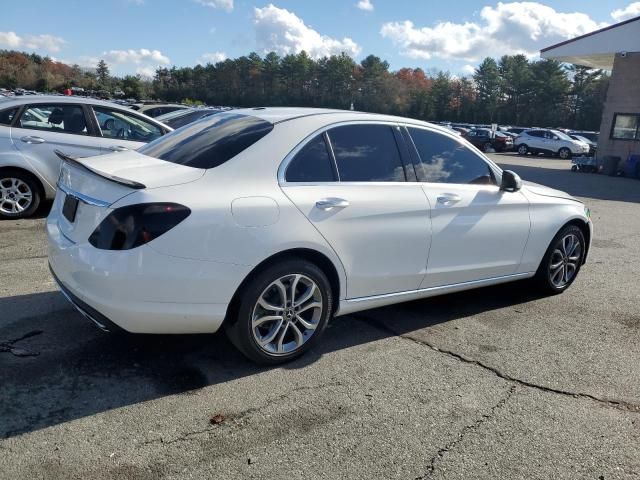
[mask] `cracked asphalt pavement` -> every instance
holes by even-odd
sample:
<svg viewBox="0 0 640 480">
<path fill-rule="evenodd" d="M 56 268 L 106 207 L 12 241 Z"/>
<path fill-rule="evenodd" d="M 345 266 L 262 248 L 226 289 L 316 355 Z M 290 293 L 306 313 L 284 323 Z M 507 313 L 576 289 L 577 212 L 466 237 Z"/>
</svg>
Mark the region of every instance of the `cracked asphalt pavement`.
<svg viewBox="0 0 640 480">
<path fill-rule="evenodd" d="M 640 181 L 569 172 L 567 161 L 495 154 L 496 162 L 519 173 L 524 178 L 568 191 L 590 205 L 596 230 L 588 264 L 567 294 L 541 298 L 524 282 L 482 289 L 382 308 L 335 319 L 328 328 L 323 342 L 303 358 L 279 368 L 256 367 L 238 354 L 221 334 L 184 336 L 109 335 L 101 332 L 72 309 L 53 284 L 47 268 L 44 218 L 0 222 L 0 479 L 44 478 L 48 479 L 319 478 L 478 479 L 640 479 Z"/>
</svg>

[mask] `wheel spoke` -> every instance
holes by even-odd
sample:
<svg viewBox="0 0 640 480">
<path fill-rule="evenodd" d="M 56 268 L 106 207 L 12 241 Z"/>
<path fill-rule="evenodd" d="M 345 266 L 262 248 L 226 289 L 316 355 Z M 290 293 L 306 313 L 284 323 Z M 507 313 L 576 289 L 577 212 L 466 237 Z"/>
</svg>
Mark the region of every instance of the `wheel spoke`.
<svg viewBox="0 0 640 480">
<path fill-rule="evenodd" d="M 301 307 L 297 310 L 297 314 L 299 314 L 313 308 L 321 308 L 323 303 L 319 302 L 314 302 L 316 301 L 308 303 L 307 304 Z"/>
<path fill-rule="evenodd" d="M 280 321 L 284 320 L 282 316 L 274 315 L 266 315 L 268 316 L 259 317 L 253 320 L 252 323 L 254 328 L 257 327 L 262 326 L 262 325 L 267 322 Z"/>
<path fill-rule="evenodd" d="M 274 329 L 266 336 L 259 339 L 259 344 L 263 347 L 265 347 L 273 341 L 276 337 L 282 328 L 284 321 L 280 321 Z"/>
<path fill-rule="evenodd" d="M 286 306 L 288 302 L 288 299 L 287 290 L 281 279 L 276 280 L 278 281 L 273 282 L 272 286 L 273 285 L 279 290 L 283 305 Z"/>
<path fill-rule="evenodd" d="M 315 293 L 317 288 L 315 284 L 313 284 L 309 286 L 309 287 L 302 295 L 298 300 L 294 300 L 294 307 L 298 307 L 302 305 L 314 296 Z"/>
<path fill-rule="evenodd" d="M 304 337 L 302 333 L 298 327 L 295 324 L 291 323 L 290 326 L 294 334 L 295 341 L 296 345 L 296 347 L 300 347 L 304 342 Z"/>
<path fill-rule="evenodd" d="M 296 274 L 291 282 L 290 291 L 290 301 L 292 306 L 295 304 L 296 292 L 297 287 L 300 280 L 301 276 L 300 274 Z"/>
<path fill-rule="evenodd" d="M 564 264 L 554 272 L 553 271 L 551 279 L 554 284 L 558 285 L 557 277 L 558 278 L 559 276 L 561 280 L 564 276 L 564 269 L 565 271 Z"/>
<path fill-rule="evenodd" d="M 279 353 L 283 353 L 283 341 L 289 326 L 291 325 L 288 322 L 284 324 L 284 327 L 282 327 L 277 341 L 277 352 Z"/>
<path fill-rule="evenodd" d="M 316 324 L 309 322 L 299 315 L 298 316 L 297 314 L 296 319 L 305 329 L 310 330 L 315 330 L 316 326 Z"/>
<path fill-rule="evenodd" d="M 285 305 L 281 306 L 274 305 L 268 302 L 262 297 L 258 300 L 258 304 L 264 309 L 270 311 L 280 311 L 285 307 L 283 306 Z"/>
</svg>

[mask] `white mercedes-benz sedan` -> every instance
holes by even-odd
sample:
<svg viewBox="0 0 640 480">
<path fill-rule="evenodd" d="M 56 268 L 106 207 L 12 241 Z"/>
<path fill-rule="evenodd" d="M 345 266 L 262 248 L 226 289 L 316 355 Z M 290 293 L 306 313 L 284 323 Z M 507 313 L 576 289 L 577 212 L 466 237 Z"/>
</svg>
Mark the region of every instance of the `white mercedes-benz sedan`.
<svg viewBox="0 0 640 480">
<path fill-rule="evenodd" d="M 593 232 L 588 208 L 568 194 L 538 185 L 523 183 L 515 172 L 504 171 L 458 135 L 434 125 L 411 119 L 356 112 L 293 108 L 255 108 L 218 113 L 163 136 L 138 150 L 80 159 L 58 152 L 63 161 L 55 201 L 47 223 L 50 268 L 61 290 L 81 313 L 106 330 L 120 328 L 130 332 L 159 333 L 214 332 L 223 326 L 234 345 L 253 361 L 275 364 L 299 356 L 317 342 L 331 317 L 389 304 L 532 277 L 536 285 L 550 293 L 560 293 L 571 285 L 585 261 Z"/>
</svg>

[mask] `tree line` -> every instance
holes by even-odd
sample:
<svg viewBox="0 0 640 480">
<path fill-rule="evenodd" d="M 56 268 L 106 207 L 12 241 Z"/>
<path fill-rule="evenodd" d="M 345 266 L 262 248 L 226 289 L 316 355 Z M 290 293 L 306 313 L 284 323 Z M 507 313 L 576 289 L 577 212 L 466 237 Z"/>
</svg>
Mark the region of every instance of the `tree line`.
<svg viewBox="0 0 640 480">
<path fill-rule="evenodd" d="M 459 77 L 443 71 L 426 71 L 420 68 L 403 68 L 391 72 L 389 63 L 371 54 L 359 62 L 344 54 L 314 59 L 304 52 L 282 56 L 272 52 L 262 56 L 255 53 L 211 64 L 157 69 L 153 80 L 146 80 L 136 76 L 117 78 L 109 74 L 108 66 L 102 60 L 94 71 L 52 61 L 34 54 L 0 51 L 0 86 L 7 88 L 18 86 L 43 91 L 75 86 L 91 89 L 122 89 L 126 97 L 146 97 L 175 102 L 188 100 L 212 105 L 245 106 L 301 106 L 339 108 L 393 114 L 426 120 L 468 123 L 494 123 L 528 126 L 564 126 L 569 128 L 598 130 L 609 78 L 605 72 L 576 66 L 567 66 L 552 60 L 529 60 L 525 55 L 505 55 L 498 60 L 488 57 L 481 62 L 472 75 Z"/>
</svg>

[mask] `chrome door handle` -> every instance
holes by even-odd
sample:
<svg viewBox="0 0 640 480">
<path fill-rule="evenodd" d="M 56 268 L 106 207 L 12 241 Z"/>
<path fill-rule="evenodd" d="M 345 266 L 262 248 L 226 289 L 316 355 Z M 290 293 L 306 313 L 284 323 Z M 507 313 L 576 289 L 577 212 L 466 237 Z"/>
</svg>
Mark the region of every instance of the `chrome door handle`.
<svg viewBox="0 0 640 480">
<path fill-rule="evenodd" d="M 21 142 L 22 141 L 29 144 L 41 144 L 45 142 L 45 139 L 35 136 L 25 136 L 21 138 Z"/>
<path fill-rule="evenodd" d="M 117 146 L 112 146 L 106 147 L 110 150 L 114 152 L 128 151 L 130 149 L 124 146 L 115 145 Z"/>
<path fill-rule="evenodd" d="M 315 204 L 317 208 L 324 210 L 328 210 L 332 208 L 345 208 L 349 206 L 349 202 L 347 200 L 339 198 L 324 198 L 319 200 Z"/>
<path fill-rule="evenodd" d="M 459 195 L 455 194 L 443 194 L 437 197 L 437 203 L 445 206 L 449 206 L 461 201 L 461 197 Z"/>
</svg>

